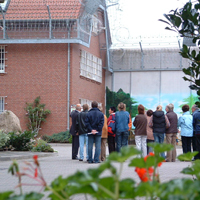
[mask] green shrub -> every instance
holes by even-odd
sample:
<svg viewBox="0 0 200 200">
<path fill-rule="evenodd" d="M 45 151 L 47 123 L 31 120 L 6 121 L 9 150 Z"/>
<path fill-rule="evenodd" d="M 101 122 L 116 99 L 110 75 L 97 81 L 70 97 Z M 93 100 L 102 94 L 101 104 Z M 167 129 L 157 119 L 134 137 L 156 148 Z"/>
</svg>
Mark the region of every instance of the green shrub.
<svg viewBox="0 0 200 200">
<path fill-rule="evenodd" d="M 49 143 L 71 143 L 71 133 L 70 135 L 69 131 L 65 131 L 65 132 L 56 133 L 50 136 L 45 135 L 41 137 L 43 138 L 42 139 Z"/>
<path fill-rule="evenodd" d="M 24 131 L 24 132 L 17 134 L 13 132 L 8 133 L 8 134 L 10 138 L 10 139 L 7 143 L 6 145 L 8 146 L 12 146 L 12 148 L 16 151 L 29 151 L 32 147 L 31 148 L 32 143 L 31 139 L 35 138 L 34 137 L 34 133 L 33 133 L 30 131 Z"/>
<path fill-rule="evenodd" d="M 0 149 L 2 149 L 2 147 L 5 147 L 8 140 L 10 139 L 8 134 L 4 133 L 1 129 L 0 131 Z"/>
<path fill-rule="evenodd" d="M 47 143 L 47 142 L 41 139 L 36 139 L 35 144 L 32 149 L 31 151 L 36 152 L 54 152 L 54 149 L 48 144 Z"/>
</svg>

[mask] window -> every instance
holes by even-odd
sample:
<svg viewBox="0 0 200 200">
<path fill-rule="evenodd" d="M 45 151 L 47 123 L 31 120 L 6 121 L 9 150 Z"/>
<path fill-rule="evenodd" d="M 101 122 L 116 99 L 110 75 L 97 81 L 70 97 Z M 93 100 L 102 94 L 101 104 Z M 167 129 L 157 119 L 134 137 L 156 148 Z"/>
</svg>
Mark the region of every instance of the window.
<svg viewBox="0 0 200 200">
<path fill-rule="evenodd" d="M 5 73 L 5 46 L 0 46 L 0 73 Z"/>
<path fill-rule="evenodd" d="M 82 97 L 79 101 L 81 105 L 86 104 L 88 104 L 90 110 L 91 106 L 91 105 L 93 101 L 86 99 L 82 99 Z M 102 107 L 102 103 L 99 103 L 98 101 L 98 107 Z"/>
<path fill-rule="evenodd" d="M 92 18 L 92 32 L 96 34 L 98 34 L 98 30 L 99 32 L 98 27 L 100 22 L 99 21 L 97 17 L 93 15 Z"/>
<path fill-rule="evenodd" d="M 83 50 L 81 52 L 80 70 L 80 75 L 85 77 L 96 81 L 102 83 L 102 60 Z"/>
<path fill-rule="evenodd" d="M 2 113 L 5 109 L 5 97 L 0 96 L 0 113 Z"/>
</svg>

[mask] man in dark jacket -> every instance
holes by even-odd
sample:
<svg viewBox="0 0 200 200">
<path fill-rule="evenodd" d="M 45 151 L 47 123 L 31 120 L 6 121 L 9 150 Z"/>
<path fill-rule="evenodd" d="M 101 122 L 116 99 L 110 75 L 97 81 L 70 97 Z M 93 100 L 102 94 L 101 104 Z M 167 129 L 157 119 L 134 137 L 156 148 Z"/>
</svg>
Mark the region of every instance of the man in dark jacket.
<svg viewBox="0 0 200 200">
<path fill-rule="evenodd" d="M 104 123 L 104 116 L 102 112 L 96 107 L 98 107 L 98 103 L 95 101 L 93 101 L 92 104 L 92 108 L 87 114 L 85 122 L 86 127 L 88 130 L 88 154 L 89 158 L 88 159 L 88 163 L 100 163 L 99 158 L 101 150 L 101 138 L 102 130 Z M 93 143 L 95 143 L 95 149 L 94 160 L 93 158 Z"/>
<path fill-rule="evenodd" d="M 88 137 L 87 133 L 88 133 L 87 129 L 85 125 L 85 119 L 87 115 L 88 111 L 88 107 L 89 108 L 87 104 L 84 104 L 83 107 L 83 111 L 78 114 L 77 120 L 76 122 L 77 130 L 79 134 L 79 143 L 80 149 L 79 154 L 80 156 L 79 161 L 83 161 L 84 157 L 84 144 L 86 141 L 86 159 L 88 159 Z"/>
<path fill-rule="evenodd" d="M 167 116 L 170 123 L 170 127 L 167 129 L 166 130 L 166 143 L 168 144 L 172 144 L 174 147 L 175 148 L 171 151 L 167 152 L 167 156 L 166 161 L 169 162 L 175 162 L 176 158 L 176 138 L 178 130 L 177 131 L 178 118 L 177 114 L 173 111 L 174 107 L 175 106 L 171 103 L 168 105 L 167 105 L 165 109 L 167 113 L 166 112 L 166 116 Z"/>
<path fill-rule="evenodd" d="M 77 117 L 79 113 L 81 110 L 81 105 L 79 104 L 76 105 L 76 110 L 72 111 L 70 115 L 70 116 L 72 120 L 72 124 L 70 129 L 70 133 L 72 136 L 72 159 L 74 160 L 78 159 L 78 158 L 77 154 L 78 156 L 79 142 L 79 136 L 76 129 L 76 123 Z"/>
<path fill-rule="evenodd" d="M 200 110 L 196 109 L 197 110 L 193 112 L 193 129 L 195 133 L 196 139 L 196 149 L 199 153 L 195 156 L 194 160 L 199 159 L 200 159 Z"/>
</svg>

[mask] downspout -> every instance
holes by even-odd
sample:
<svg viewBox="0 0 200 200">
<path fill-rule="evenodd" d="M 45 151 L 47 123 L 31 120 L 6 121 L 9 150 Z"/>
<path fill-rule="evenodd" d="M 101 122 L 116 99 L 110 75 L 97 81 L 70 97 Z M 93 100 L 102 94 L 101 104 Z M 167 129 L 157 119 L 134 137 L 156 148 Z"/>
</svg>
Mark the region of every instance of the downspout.
<svg viewBox="0 0 200 200">
<path fill-rule="evenodd" d="M 67 81 L 67 130 L 71 129 L 70 128 L 70 64 L 71 66 L 70 59 L 70 43 L 68 43 L 68 66 Z M 68 22 L 68 38 L 70 38 L 70 25 Z"/>
</svg>

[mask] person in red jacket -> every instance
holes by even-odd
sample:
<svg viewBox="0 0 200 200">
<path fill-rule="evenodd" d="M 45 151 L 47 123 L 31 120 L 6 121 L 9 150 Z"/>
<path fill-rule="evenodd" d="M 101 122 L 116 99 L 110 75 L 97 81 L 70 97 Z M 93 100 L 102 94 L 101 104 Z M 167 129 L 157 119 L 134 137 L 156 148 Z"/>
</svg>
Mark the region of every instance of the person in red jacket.
<svg viewBox="0 0 200 200">
<path fill-rule="evenodd" d="M 114 133 L 109 133 L 108 131 L 108 144 L 109 154 L 113 152 L 114 151 L 116 151 L 115 136 L 117 135 Z M 116 108 L 113 106 L 109 108 L 109 113 L 110 115 L 108 119 L 107 118 L 107 122 L 108 124 L 110 120 L 112 120 L 113 116 L 115 119 L 115 116 Z"/>
</svg>

